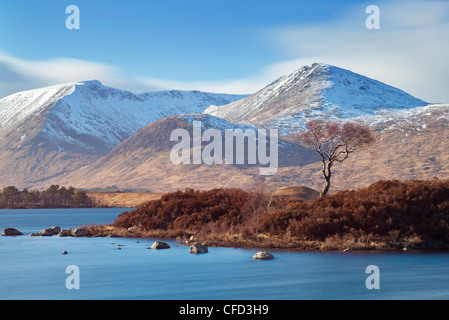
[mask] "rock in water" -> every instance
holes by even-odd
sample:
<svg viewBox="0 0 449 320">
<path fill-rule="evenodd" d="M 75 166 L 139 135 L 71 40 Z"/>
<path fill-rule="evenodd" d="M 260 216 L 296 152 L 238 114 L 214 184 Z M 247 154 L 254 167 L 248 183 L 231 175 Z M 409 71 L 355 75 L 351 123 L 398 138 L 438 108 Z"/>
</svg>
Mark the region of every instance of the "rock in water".
<svg viewBox="0 0 449 320">
<path fill-rule="evenodd" d="M 89 235 L 89 232 L 85 230 L 81 229 L 75 229 L 72 231 L 72 235 L 75 237 L 85 237 Z"/>
<path fill-rule="evenodd" d="M 42 230 L 39 235 L 42 236 L 50 236 L 57 235 L 61 232 L 61 228 L 56 226 L 57 227 L 53 227 Z"/>
<path fill-rule="evenodd" d="M 24 234 L 22 233 L 16 229 L 12 228 L 7 228 L 2 232 L 1 236 L 19 236 Z"/>
<path fill-rule="evenodd" d="M 266 260 L 270 260 L 274 259 L 274 257 L 271 253 L 264 251 L 259 251 L 252 257 L 253 259 Z"/>
<path fill-rule="evenodd" d="M 168 249 L 171 247 L 166 243 L 158 241 L 156 241 L 156 243 L 155 241 L 151 247 L 153 249 Z"/>
<path fill-rule="evenodd" d="M 189 252 L 195 254 L 208 253 L 208 247 L 199 243 L 195 243 L 190 247 Z"/>
<path fill-rule="evenodd" d="M 72 231 L 67 229 L 63 229 L 65 230 L 61 230 L 58 234 L 57 236 L 60 237 L 67 237 L 72 236 Z"/>
</svg>

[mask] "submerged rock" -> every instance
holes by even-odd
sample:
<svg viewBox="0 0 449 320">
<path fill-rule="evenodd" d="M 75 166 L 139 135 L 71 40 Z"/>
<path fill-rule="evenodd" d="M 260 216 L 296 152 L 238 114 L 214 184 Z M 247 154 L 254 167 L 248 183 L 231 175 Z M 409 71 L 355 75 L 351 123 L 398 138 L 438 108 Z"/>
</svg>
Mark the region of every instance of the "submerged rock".
<svg viewBox="0 0 449 320">
<path fill-rule="evenodd" d="M 199 243 L 196 243 L 192 245 L 189 250 L 190 253 L 195 254 L 208 253 L 208 247 Z"/>
<path fill-rule="evenodd" d="M 151 247 L 153 249 L 168 249 L 171 247 L 166 243 L 158 241 L 156 241 L 156 243 L 155 241 Z"/>
<path fill-rule="evenodd" d="M 24 234 L 22 233 L 16 229 L 14 228 L 7 228 L 2 232 L 1 236 L 19 236 Z"/>
<path fill-rule="evenodd" d="M 259 251 L 252 257 L 253 259 L 266 260 L 270 260 L 274 259 L 274 257 L 271 253 L 264 251 Z"/>
</svg>

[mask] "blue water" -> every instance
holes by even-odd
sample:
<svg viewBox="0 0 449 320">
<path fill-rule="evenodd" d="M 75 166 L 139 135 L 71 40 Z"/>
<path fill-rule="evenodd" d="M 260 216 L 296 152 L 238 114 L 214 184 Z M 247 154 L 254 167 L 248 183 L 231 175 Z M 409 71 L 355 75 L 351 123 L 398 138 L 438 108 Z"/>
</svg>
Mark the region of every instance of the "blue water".
<svg viewBox="0 0 449 320">
<path fill-rule="evenodd" d="M 449 299 L 449 252 L 352 252 L 348 253 L 334 252 L 301 252 L 281 250 L 270 250 L 277 257 L 271 261 L 257 261 L 250 258 L 258 249 L 209 248 L 209 254 L 191 255 L 186 246 L 177 246 L 176 241 L 167 241 L 172 249 L 156 251 L 148 248 L 155 240 L 115 238 L 46 238 L 22 236 L 18 237 L 0 237 L 0 299 L 159 299 L 163 300 L 224 299 L 276 300 L 309 299 Z M 56 225 L 62 228 L 71 228 L 92 223 L 110 223 L 125 209 L 71 209 L 67 210 L 0 210 L 0 229 L 14 227 L 26 234 Z M 368 276 L 365 272 L 368 265 L 377 265 L 380 270 L 380 290 L 367 290 L 365 282 Z M 66 267 L 75 264 L 79 269 L 80 289 L 69 290 L 66 286 Z M 68 251 L 68 255 L 62 255 L 62 251 Z"/>
</svg>

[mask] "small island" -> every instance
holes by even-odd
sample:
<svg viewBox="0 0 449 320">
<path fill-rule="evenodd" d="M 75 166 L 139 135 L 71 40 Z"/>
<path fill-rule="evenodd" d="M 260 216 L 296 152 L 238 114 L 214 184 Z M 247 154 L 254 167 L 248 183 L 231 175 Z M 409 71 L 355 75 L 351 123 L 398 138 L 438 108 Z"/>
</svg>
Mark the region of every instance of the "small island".
<svg viewBox="0 0 449 320">
<path fill-rule="evenodd" d="M 112 224 L 85 226 L 83 236 L 108 236 L 177 239 L 180 243 L 189 244 L 196 242 L 205 243 L 209 246 L 252 248 L 287 248 L 305 250 L 389 250 L 418 249 L 449 249 L 449 180 L 435 180 L 379 181 L 363 189 L 341 191 L 310 201 L 297 198 L 276 197 L 268 193 L 235 189 L 215 189 L 207 191 L 189 189 L 164 194 L 160 199 L 144 202 L 135 209 L 123 212 Z"/>
</svg>

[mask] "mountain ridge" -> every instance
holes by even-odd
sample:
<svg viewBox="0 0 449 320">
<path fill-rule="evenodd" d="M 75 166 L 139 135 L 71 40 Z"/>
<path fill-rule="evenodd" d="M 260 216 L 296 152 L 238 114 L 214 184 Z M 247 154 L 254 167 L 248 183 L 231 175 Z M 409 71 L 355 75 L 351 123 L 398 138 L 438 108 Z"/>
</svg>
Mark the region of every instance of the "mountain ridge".
<svg viewBox="0 0 449 320">
<path fill-rule="evenodd" d="M 4 184 L 14 184 L 24 186 L 31 186 L 35 183 L 69 172 L 88 164 L 107 153 L 147 124 L 170 115 L 197 112 L 201 112 L 211 104 L 218 103 L 226 103 L 245 97 L 241 95 L 233 95 L 206 93 L 198 91 L 162 91 L 137 94 L 127 91 L 104 86 L 97 80 L 76 82 L 21 92 L 0 99 L 0 174 Z"/>
<path fill-rule="evenodd" d="M 0 174 L 3 186 L 48 188 L 49 184 L 72 185 L 81 188 L 117 186 L 121 188 L 142 188 L 162 192 L 190 187 L 205 189 L 216 187 L 232 187 L 251 188 L 256 180 L 262 179 L 268 184 L 280 187 L 302 185 L 315 189 L 321 189 L 320 163 L 314 160 L 314 152 L 295 143 L 280 141 L 279 172 L 273 176 L 261 177 L 257 166 L 211 165 L 174 165 L 170 161 L 170 150 L 176 142 L 171 141 L 169 133 L 175 129 L 191 129 L 193 118 L 201 121 L 205 128 L 229 129 L 262 128 L 279 128 L 283 134 L 301 129 L 306 121 L 312 119 L 362 121 L 370 125 L 379 137 L 376 146 L 377 152 L 359 154 L 334 169 L 335 189 L 362 187 L 377 180 L 393 178 L 406 179 L 441 177 L 449 175 L 449 160 L 446 156 L 448 146 L 449 105 L 427 103 L 391 86 L 337 67 L 321 64 L 302 67 L 293 73 L 280 78 L 251 96 L 217 95 L 191 91 L 167 91 L 142 94 L 106 87 L 97 81 L 87 81 L 24 92 L 0 100 Z M 236 100 L 218 107 L 226 99 Z"/>
<path fill-rule="evenodd" d="M 246 161 L 243 165 L 233 164 L 203 164 L 190 163 L 177 165 L 172 162 L 170 152 L 177 141 L 171 141 L 171 133 L 177 129 L 184 129 L 190 134 L 193 142 L 193 130 L 196 121 L 200 123 L 202 133 L 209 129 L 217 130 L 222 134 L 223 158 L 225 154 L 225 130 L 234 130 L 239 129 L 243 131 L 249 129 L 258 130 L 258 128 L 250 125 L 234 124 L 222 119 L 210 115 L 198 114 L 190 114 L 186 115 L 175 115 L 161 119 L 149 124 L 141 129 L 134 135 L 117 146 L 105 156 L 100 158 L 75 172 L 49 180 L 50 183 L 71 184 L 84 188 L 100 187 L 105 188 L 114 184 L 121 188 L 134 187 L 144 187 L 155 192 L 163 192 L 190 187 L 199 189 L 218 188 L 229 188 L 235 186 L 241 186 L 245 188 L 251 188 L 255 180 L 259 179 L 259 165 L 249 165 Z M 279 167 L 307 165 L 314 162 L 318 159 L 304 147 L 284 141 L 279 141 Z M 248 140 L 245 140 L 245 159 L 248 159 Z M 202 141 L 202 149 L 210 143 Z M 194 147 L 190 145 L 190 154 L 192 157 Z M 291 156 L 294 152 L 298 157 Z"/>
<path fill-rule="evenodd" d="M 320 118 L 325 119 L 350 119 L 374 114 L 378 111 L 384 109 L 407 109 L 429 104 L 398 89 L 380 82 L 341 68 L 321 63 L 316 63 L 311 66 L 304 66 L 291 74 L 281 77 L 249 97 L 223 106 L 212 106 L 205 110 L 204 113 L 220 117 L 232 122 L 241 123 L 249 123 L 265 127 L 277 127 L 287 132 L 291 129 L 302 129 L 307 120 Z"/>
</svg>

